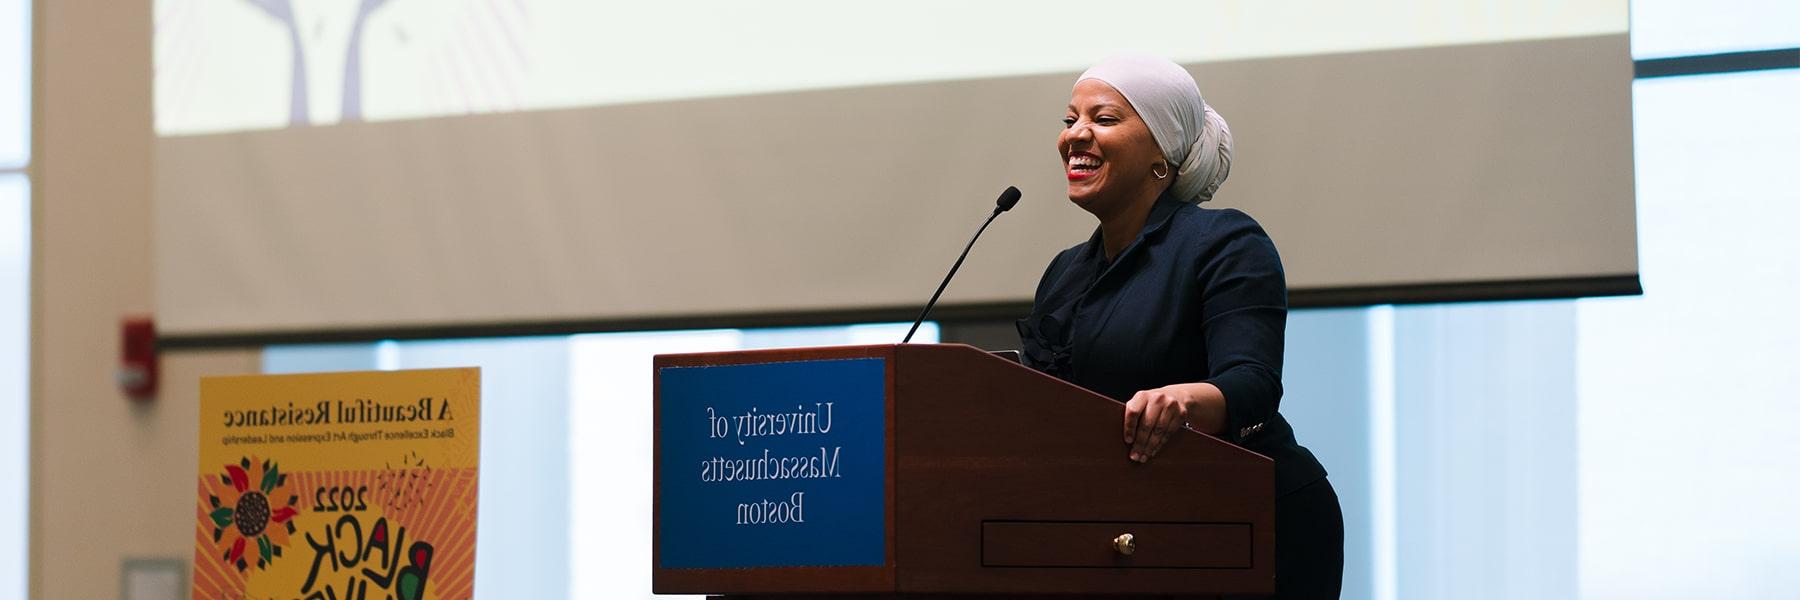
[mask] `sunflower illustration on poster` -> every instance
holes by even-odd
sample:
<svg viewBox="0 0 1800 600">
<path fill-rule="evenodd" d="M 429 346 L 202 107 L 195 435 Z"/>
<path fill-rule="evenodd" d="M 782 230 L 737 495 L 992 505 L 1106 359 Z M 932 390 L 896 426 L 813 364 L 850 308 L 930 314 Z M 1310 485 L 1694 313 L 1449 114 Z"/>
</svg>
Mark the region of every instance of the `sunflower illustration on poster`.
<svg viewBox="0 0 1800 600">
<path fill-rule="evenodd" d="M 261 571 L 281 555 L 295 529 L 293 519 L 298 513 L 299 498 L 287 484 L 288 475 L 282 472 L 276 462 L 264 459 L 259 462 L 254 456 L 241 457 L 237 464 L 226 464 L 209 486 L 210 519 L 214 526 L 212 536 L 217 552 L 224 562 L 243 572 L 253 563 Z M 254 543 L 254 552 L 249 548 Z"/>
</svg>

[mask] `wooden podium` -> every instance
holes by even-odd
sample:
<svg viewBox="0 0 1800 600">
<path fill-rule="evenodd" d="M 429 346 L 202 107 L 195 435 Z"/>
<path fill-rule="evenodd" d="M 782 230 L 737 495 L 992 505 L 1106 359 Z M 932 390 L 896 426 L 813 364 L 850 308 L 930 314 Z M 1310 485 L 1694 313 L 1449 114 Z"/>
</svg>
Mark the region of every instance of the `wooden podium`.
<svg viewBox="0 0 1800 600">
<path fill-rule="evenodd" d="M 1271 459 L 1190 430 L 1170 442 L 1149 464 L 1130 463 L 1122 436 L 1122 404 L 967 345 L 912 344 L 657 355 L 653 592 L 752 598 L 800 597 L 941 598 L 1073 596 L 1122 598 L 1273 593 L 1273 467 Z"/>
</svg>

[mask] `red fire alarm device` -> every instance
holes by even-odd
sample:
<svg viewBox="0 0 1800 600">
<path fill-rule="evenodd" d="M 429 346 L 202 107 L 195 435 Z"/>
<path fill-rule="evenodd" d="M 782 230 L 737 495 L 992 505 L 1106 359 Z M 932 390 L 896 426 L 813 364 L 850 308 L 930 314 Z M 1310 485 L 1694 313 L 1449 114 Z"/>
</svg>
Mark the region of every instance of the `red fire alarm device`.
<svg viewBox="0 0 1800 600">
<path fill-rule="evenodd" d="M 149 401 L 155 397 L 158 381 L 159 364 L 156 350 L 154 322 L 150 317 L 130 317 L 122 322 L 121 364 L 116 377 L 121 391 L 132 400 Z"/>
</svg>

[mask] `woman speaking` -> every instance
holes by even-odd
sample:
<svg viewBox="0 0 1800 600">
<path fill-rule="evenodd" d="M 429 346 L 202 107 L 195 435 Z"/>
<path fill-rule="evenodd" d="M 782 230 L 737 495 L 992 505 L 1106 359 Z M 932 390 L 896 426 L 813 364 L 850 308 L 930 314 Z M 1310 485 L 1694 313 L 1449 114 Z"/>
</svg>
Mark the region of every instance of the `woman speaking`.
<svg viewBox="0 0 1800 600">
<path fill-rule="evenodd" d="M 1204 102 L 1192 76 L 1173 62 L 1157 57 L 1127 56 L 1111 58 L 1089 69 L 1076 80 L 1057 145 L 1067 175 L 1069 200 L 1100 221 L 1092 238 L 1055 256 L 1037 288 L 1031 315 L 1018 324 L 1027 365 L 1127 403 L 1122 431 L 1129 461 L 1148 462 L 1184 426 L 1228 440 L 1275 460 L 1276 598 L 1338 598 L 1343 566 L 1343 522 L 1338 500 L 1319 461 L 1296 441 L 1292 428 L 1279 413 L 1287 286 L 1273 241 L 1251 217 L 1234 209 L 1203 209 L 1230 171 L 1232 138 L 1224 120 Z"/>
</svg>

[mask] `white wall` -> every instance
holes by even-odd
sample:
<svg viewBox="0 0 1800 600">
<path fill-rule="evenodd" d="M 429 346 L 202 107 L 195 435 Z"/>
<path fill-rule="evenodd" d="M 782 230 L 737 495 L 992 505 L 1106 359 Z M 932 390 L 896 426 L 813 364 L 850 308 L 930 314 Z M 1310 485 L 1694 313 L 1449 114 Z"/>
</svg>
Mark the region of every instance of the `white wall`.
<svg viewBox="0 0 1800 600">
<path fill-rule="evenodd" d="M 121 317 L 151 312 L 150 108 L 149 17 L 148 3 L 81 0 L 34 2 L 36 51 L 34 85 L 31 340 L 30 595 L 36 599 L 106 598 L 118 595 L 121 562 L 128 558 L 171 558 L 186 562 L 193 552 L 193 492 L 196 480 L 197 380 L 201 374 L 254 372 L 254 354 L 239 351 L 201 352 L 164 356 L 162 396 L 147 405 L 130 402 L 114 388 Z"/>
</svg>

